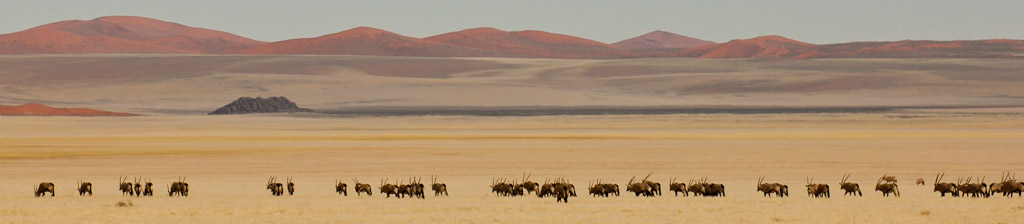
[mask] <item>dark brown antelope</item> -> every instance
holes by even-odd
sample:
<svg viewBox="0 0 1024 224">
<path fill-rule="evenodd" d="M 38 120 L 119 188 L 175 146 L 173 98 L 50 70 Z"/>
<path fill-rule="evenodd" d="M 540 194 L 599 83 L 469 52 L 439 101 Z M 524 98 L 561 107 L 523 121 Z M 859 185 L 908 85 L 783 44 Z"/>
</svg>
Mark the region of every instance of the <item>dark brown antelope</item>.
<svg viewBox="0 0 1024 224">
<path fill-rule="evenodd" d="M 569 197 L 575 195 L 574 191 L 574 186 L 570 183 L 565 178 L 559 177 L 555 182 L 551 183 L 551 195 L 555 197 L 557 202 L 563 202 L 567 203 Z"/>
<path fill-rule="evenodd" d="M 960 188 L 962 197 L 966 197 L 969 193 L 973 197 L 989 197 L 987 189 L 989 187 L 984 182 L 984 176 L 981 180 L 975 179 L 978 183 L 970 183 L 970 179 L 969 177 L 968 182 L 964 183 Z"/>
<path fill-rule="evenodd" d="M 807 187 L 808 193 L 809 196 L 818 197 L 823 197 L 830 198 L 830 190 L 828 185 L 826 184 L 813 183 L 813 178 L 810 178 L 805 186 Z"/>
<path fill-rule="evenodd" d="M 518 182 L 518 179 L 514 179 L 513 181 L 509 182 L 508 183 L 510 187 L 509 186 L 508 192 L 509 190 L 509 195 L 514 197 L 517 196 L 522 196 L 524 191 L 522 184 Z"/>
<path fill-rule="evenodd" d="M 702 196 L 704 191 L 703 186 L 703 185 L 696 181 L 692 179 L 691 178 L 688 182 L 688 184 L 687 191 L 691 193 L 695 196 Z"/>
<path fill-rule="evenodd" d="M 604 185 L 604 188 L 607 194 L 609 195 L 613 193 L 617 196 L 620 196 L 620 190 L 618 185 L 613 183 L 606 183 L 602 185 Z"/>
<path fill-rule="evenodd" d="M 556 203 L 559 202 L 563 202 L 568 203 L 568 199 L 571 194 L 570 193 L 570 188 L 569 184 L 565 183 L 556 183 L 552 186 L 554 187 L 554 191 L 553 193 L 556 198 Z"/>
<path fill-rule="evenodd" d="M 435 193 L 435 197 L 439 196 L 443 193 L 446 196 L 448 196 L 447 188 L 445 183 L 443 183 L 437 182 L 437 179 L 436 175 L 432 175 L 432 189 Z"/>
<path fill-rule="evenodd" d="M 783 197 L 783 195 L 788 196 L 788 185 L 784 189 L 784 185 L 777 183 L 763 183 L 764 177 L 760 177 L 758 183 L 757 187 L 757 191 L 759 191 L 763 193 L 765 197 L 771 197 L 772 193 L 779 197 Z"/>
<path fill-rule="evenodd" d="M 359 182 L 357 178 L 353 178 L 354 184 L 354 188 L 357 195 L 357 196 L 362 194 L 360 193 L 365 193 L 369 196 L 372 196 L 372 186 L 368 184 L 362 183 Z"/>
<path fill-rule="evenodd" d="M 934 183 L 934 192 L 940 192 L 941 197 L 944 197 L 948 193 L 955 197 L 959 196 L 958 189 L 958 184 L 940 182 L 944 176 L 944 173 L 937 173 Z"/>
<path fill-rule="evenodd" d="M 540 185 L 536 182 L 531 181 L 528 179 L 532 176 L 532 172 L 530 174 L 524 177 L 524 181 L 522 184 L 523 187 L 526 191 L 526 193 L 536 193 L 539 189 Z"/>
<path fill-rule="evenodd" d="M 140 182 L 140 177 L 136 177 L 135 180 L 133 189 L 135 193 L 135 196 L 138 197 L 142 196 L 142 185 Z"/>
<path fill-rule="evenodd" d="M 899 197 L 899 193 L 898 186 L 896 183 L 882 183 L 882 181 L 888 176 L 883 175 L 883 177 L 880 177 L 876 183 L 876 187 L 875 190 L 878 191 L 882 192 L 884 197 L 888 197 L 890 195 L 888 194 L 893 194 L 895 197 Z"/>
<path fill-rule="evenodd" d="M 1023 191 L 1024 193 L 1024 182 L 1018 182 L 1015 178 L 1015 172 L 1012 172 L 1012 178 L 1011 175 L 1011 171 L 1007 171 L 1004 175 L 1003 181 L 999 185 L 999 189 L 1001 193 L 1002 193 L 1004 197 L 1012 197 L 1013 193 L 1017 193 L 1020 198 Z"/>
<path fill-rule="evenodd" d="M 553 193 L 554 190 L 552 182 L 551 184 L 548 179 L 546 179 L 543 185 L 542 184 L 537 192 L 538 197 L 542 198 L 546 196 L 554 196 Z"/>
<path fill-rule="evenodd" d="M 848 182 L 848 178 L 853 174 L 844 174 L 844 175 L 840 183 L 841 188 L 845 191 L 844 195 L 845 197 L 848 193 L 849 194 L 856 196 L 861 196 L 862 198 L 862 193 L 859 184 L 850 182 Z"/>
<path fill-rule="evenodd" d="M 187 197 L 189 192 L 189 184 L 185 181 L 187 177 L 182 178 L 180 176 L 178 181 L 173 183 L 168 187 L 169 195 L 172 196 L 176 194 L 183 197 Z"/>
<path fill-rule="evenodd" d="M 423 183 L 421 181 L 422 177 L 418 177 L 414 182 L 410 184 L 410 191 L 411 195 L 415 198 L 417 197 L 421 199 L 425 199 L 425 187 Z"/>
<path fill-rule="evenodd" d="M 86 195 L 84 194 L 87 193 L 91 196 L 92 196 L 92 183 L 90 182 L 79 182 L 79 186 L 78 191 L 80 194 L 80 196 Z"/>
<path fill-rule="evenodd" d="M 966 185 L 970 183 L 971 177 L 968 177 L 966 180 L 967 184 L 964 183 L 964 179 L 961 177 L 962 178 L 958 178 L 958 183 L 957 181 L 958 188 L 956 189 L 960 192 L 960 197 L 966 197 L 971 193 L 967 192 L 974 189 L 969 189 L 968 185 L 967 187 Z"/>
<path fill-rule="evenodd" d="M 153 184 L 151 180 L 150 179 L 146 179 L 146 180 L 143 191 L 143 196 L 153 196 Z"/>
<path fill-rule="evenodd" d="M 404 184 L 404 180 L 403 182 L 401 182 L 397 185 L 396 190 L 398 198 L 402 198 L 404 196 L 411 196 L 410 190 L 409 192 L 410 187 L 408 184 Z"/>
<path fill-rule="evenodd" d="M 670 179 L 670 191 L 674 192 L 677 197 L 681 191 L 685 196 L 689 196 L 688 192 L 686 188 L 686 184 L 684 183 L 678 182 L 677 183 L 675 178 L 671 178 L 673 179 Z"/>
<path fill-rule="evenodd" d="M 283 195 L 284 189 L 283 184 L 278 182 L 276 182 L 276 177 L 271 176 L 268 180 L 267 185 L 266 185 L 268 190 L 270 190 L 273 196 L 279 196 Z"/>
<path fill-rule="evenodd" d="M 46 191 L 47 192 L 51 193 L 51 197 L 55 197 L 55 188 L 53 183 L 51 182 L 43 182 L 38 185 L 38 186 L 35 192 L 34 191 L 35 197 L 38 197 L 45 196 Z"/>
<path fill-rule="evenodd" d="M 643 195 L 649 197 L 653 197 L 656 195 L 652 191 L 651 186 L 646 183 L 646 179 L 653 173 L 651 173 L 641 181 L 637 182 L 634 182 L 635 176 L 631 178 L 627 185 L 627 191 L 634 192 L 637 197 Z"/>
<path fill-rule="evenodd" d="M 288 177 L 287 180 L 287 186 L 288 192 L 290 196 L 293 195 L 294 191 L 295 191 L 294 184 L 292 180 L 292 177 Z"/>
<path fill-rule="evenodd" d="M 390 197 L 393 193 L 397 198 L 399 197 L 397 189 L 398 191 L 398 186 L 394 184 L 387 183 L 387 179 L 382 179 L 379 189 L 381 193 L 386 195 L 386 198 L 390 198 Z"/>
<path fill-rule="evenodd" d="M 659 196 L 663 195 L 662 194 L 662 190 L 661 185 L 660 183 L 647 180 L 643 182 L 645 183 L 651 187 L 651 189 L 652 193 L 656 193 Z"/>
<path fill-rule="evenodd" d="M 127 180 L 127 176 L 123 176 L 125 177 L 119 177 L 119 189 L 122 193 L 123 195 L 127 194 L 128 196 L 132 196 L 134 195 L 134 191 L 132 189 L 132 183 L 125 181 Z"/>
<path fill-rule="evenodd" d="M 342 182 L 338 179 L 336 179 L 336 192 L 339 194 L 344 194 L 344 196 L 347 196 L 347 184 L 343 182 Z"/>
<path fill-rule="evenodd" d="M 606 185 L 605 185 L 599 181 L 601 180 L 597 180 L 595 181 L 590 183 L 588 187 L 589 194 L 595 197 L 600 196 L 608 197 L 608 193 L 605 188 Z"/>
<path fill-rule="evenodd" d="M 723 184 L 708 183 L 706 180 L 708 178 L 704 177 L 701 184 L 703 189 L 703 196 L 708 197 L 715 197 L 720 196 L 725 197 L 725 188 Z M 781 185 L 781 189 L 786 192 L 786 196 L 788 196 L 788 186 L 784 185 Z"/>
<path fill-rule="evenodd" d="M 504 181 L 506 179 L 498 180 L 492 178 L 492 185 L 490 186 L 492 189 L 492 193 L 494 193 L 499 196 L 514 196 L 513 191 L 513 185 Z"/>
</svg>

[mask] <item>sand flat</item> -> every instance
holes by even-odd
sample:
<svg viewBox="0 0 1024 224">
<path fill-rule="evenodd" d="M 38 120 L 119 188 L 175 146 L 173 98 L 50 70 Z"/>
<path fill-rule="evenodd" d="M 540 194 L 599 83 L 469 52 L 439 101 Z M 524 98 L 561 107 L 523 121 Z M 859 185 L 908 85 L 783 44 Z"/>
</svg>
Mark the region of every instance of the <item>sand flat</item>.
<svg viewBox="0 0 1024 224">
<path fill-rule="evenodd" d="M 989 111 L 930 110 L 878 113 L 771 114 L 713 114 L 495 117 L 483 116 L 308 117 L 272 115 L 219 116 L 149 116 L 122 118 L 45 117 L 0 117 L 5 128 L 0 131 L 0 213 L 0 222 L 103 222 L 126 221 L 169 222 L 522 222 L 617 223 L 627 222 L 826 223 L 1011 223 L 1024 217 L 1024 198 L 941 198 L 927 186 L 913 186 L 913 180 L 923 176 L 930 184 L 936 172 L 947 172 L 945 182 L 961 176 L 987 176 L 986 182 L 995 182 L 1001 170 L 1023 170 L 1024 118 L 1018 110 L 1002 109 Z M 658 198 L 639 198 L 625 194 L 619 197 L 595 198 L 585 195 L 587 182 L 599 178 L 625 185 L 631 176 L 648 174 L 665 185 L 671 176 L 684 180 L 702 177 L 726 185 L 727 198 L 673 197 L 669 192 Z M 382 178 L 407 180 L 411 176 L 423 176 L 425 182 L 434 173 L 449 185 L 451 196 L 418 200 L 334 194 L 335 178 L 347 182 L 356 177 L 377 187 Z M 492 177 L 519 178 L 525 172 L 531 172 L 534 180 L 564 176 L 575 184 L 580 195 L 566 204 L 556 204 L 552 198 L 504 198 L 488 193 Z M 129 198 L 116 191 L 116 176 L 146 176 L 156 183 L 157 197 Z M 270 175 L 296 177 L 296 196 L 272 197 L 263 185 Z M 900 178 L 902 198 L 885 198 L 873 191 L 872 182 L 885 172 Z M 763 198 L 754 186 L 758 177 L 791 185 L 790 198 Z M 831 199 L 808 198 L 801 187 L 808 175 L 833 186 Z M 169 198 L 161 186 L 181 176 L 187 176 L 192 188 L 189 198 Z M 844 172 L 854 173 L 851 180 L 862 184 L 864 197 L 843 197 L 836 185 Z M 41 181 L 55 182 L 57 198 L 32 198 L 31 187 Z M 72 189 L 77 180 L 93 181 L 96 195 L 80 198 Z M 127 208 L 114 207 L 115 201 L 131 200 L 136 206 Z"/>
</svg>

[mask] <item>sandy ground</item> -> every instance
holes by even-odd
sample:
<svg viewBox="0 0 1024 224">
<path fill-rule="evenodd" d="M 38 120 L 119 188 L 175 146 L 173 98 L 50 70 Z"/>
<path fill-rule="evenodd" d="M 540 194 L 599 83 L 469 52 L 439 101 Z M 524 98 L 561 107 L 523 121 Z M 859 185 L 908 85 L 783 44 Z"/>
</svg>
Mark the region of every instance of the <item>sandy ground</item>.
<svg viewBox="0 0 1024 224">
<path fill-rule="evenodd" d="M 1024 110 L 1014 108 L 986 110 L 923 110 L 883 113 L 775 114 L 713 114 L 500 117 L 473 116 L 327 117 L 264 115 L 236 116 L 148 116 L 121 118 L 41 117 L 0 117 L 0 223 L 81 222 L 100 223 L 123 222 L 283 222 L 377 223 L 420 222 L 517 223 L 893 223 L 1015 223 L 1024 218 L 1024 198 L 940 198 L 930 185 L 936 172 L 946 172 L 945 182 L 968 176 L 987 176 L 987 182 L 995 182 L 1003 170 L 1024 170 Z M 666 184 L 671 176 L 684 180 L 701 177 L 726 185 L 726 198 L 675 197 L 667 193 L 657 198 L 639 198 L 625 194 L 607 199 L 584 195 L 587 182 L 599 178 L 621 184 L 654 171 L 652 179 Z M 336 178 L 348 182 L 354 177 L 377 186 L 382 178 L 396 179 L 422 175 L 425 182 L 435 174 L 450 187 L 451 197 L 428 196 L 425 200 L 337 195 L 332 187 Z M 535 181 L 564 176 L 576 185 L 580 195 L 561 205 L 550 198 L 507 198 L 490 195 L 488 185 L 494 177 L 519 178 L 526 171 Z M 142 198 L 122 196 L 116 187 L 118 175 L 151 177 L 157 187 L 158 196 Z M 270 176 L 294 176 L 298 188 L 294 196 L 273 197 L 265 188 L 266 179 Z M 791 198 L 764 198 L 754 189 L 758 176 L 792 186 Z M 900 178 L 902 198 L 883 198 L 871 185 L 884 172 Z M 832 199 L 810 198 L 801 193 L 806 176 L 833 185 Z M 853 173 L 852 180 L 865 188 L 863 197 L 844 197 L 836 185 L 843 173 Z M 186 175 L 192 191 L 188 198 L 167 197 L 164 185 Z M 31 191 L 35 184 L 45 181 L 56 183 L 57 197 L 34 198 Z M 95 196 L 78 196 L 73 185 L 80 180 L 94 182 Z M 116 201 L 132 200 L 134 207 L 115 207 Z M 912 185 L 918 176 L 927 179 L 929 186 Z"/>
</svg>

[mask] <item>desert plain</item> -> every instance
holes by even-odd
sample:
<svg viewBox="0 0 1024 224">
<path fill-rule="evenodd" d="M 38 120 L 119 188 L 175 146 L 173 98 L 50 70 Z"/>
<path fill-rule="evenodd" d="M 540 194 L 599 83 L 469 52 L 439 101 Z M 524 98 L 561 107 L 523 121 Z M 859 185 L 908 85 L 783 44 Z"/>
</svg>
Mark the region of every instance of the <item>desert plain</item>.
<svg viewBox="0 0 1024 224">
<path fill-rule="evenodd" d="M 54 106 L 83 107 L 143 114 L 131 117 L 0 117 L 0 223 L 75 222 L 288 222 L 349 223 L 353 222 L 574 223 L 1015 223 L 1024 218 L 1024 198 L 944 198 L 931 191 L 936 172 L 946 172 L 944 182 L 970 176 L 997 182 L 1003 170 L 1024 170 L 1024 99 L 1018 90 L 1024 80 L 1018 59 L 946 59 L 712 60 L 690 59 L 595 60 L 421 58 L 334 56 L 84 56 L 0 56 L 3 103 L 39 102 Z M 652 174 L 651 179 L 666 185 L 670 177 L 684 181 L 703 177 L 726 186 L 726 197 L 675 197 L 671 192 L 652 198 L 624 194 L 607 198 L 586 195 L 587 183 L 599 179 L 624 185 L 631 177 Z M 520 178 L 526 172 L 536 181 L 563 176 L 576 185 L 579 196 L 562 205 L 551 198 L 494 196 L 488 186 L 494 178 Z M 392 181 L 420 177 L 427 183 L 433 174 L 449 186 L 450 196 L 419 199 L 356 196 L 351 187 L 353 177 L 377 187 L 383 177 Z M 322 113 L 240 115 L 204 115 L 240 96 L 281 96 Z M 128 197 L 117 191 L 118 176 L 150 178 L 157 186 L 155 197 Z M 294 177 L 297 189 L 294 196 L 273 197 L 264 185 L 270 176 Z M 754 188 L 759 177 L 791 186 L 791 197 L 766 198 Z M 872 184 L 885 173 L 899 178 L 901 197 L 883 197 Z M 808 198 L 802 186 L 808 177 L 832 185 L 831 198 Z M 189 197 L 167 197 L 163 185 L 186 176 L 191 186 Z M 861 185 L 864 197 L 845 196 L 836 186 L 844 172 Z M 56 197 L 33 197 L 32 190 L 40 182 L 55 182 Z M 73 187 L 78 180 L 94 183 L 94 196 L 79 196 Z M 349 182 L 349 196 L 337 195 L 333 187 L 336 180 Z M 502 115 L 500 111 L 535 111 L 530 116 Z M 924 186 L 912 184 L 917 177 L 927 180 Z M 133 207 L 114 206 L 131 200 Z"/>
</svg>

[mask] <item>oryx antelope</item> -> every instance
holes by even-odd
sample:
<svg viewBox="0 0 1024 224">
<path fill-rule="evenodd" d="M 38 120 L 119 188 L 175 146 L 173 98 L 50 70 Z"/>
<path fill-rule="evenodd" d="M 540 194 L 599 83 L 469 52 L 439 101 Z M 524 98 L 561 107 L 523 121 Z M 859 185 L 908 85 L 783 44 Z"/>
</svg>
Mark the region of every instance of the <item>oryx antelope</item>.
<svg viewBox="0 0 1024 224">
<path fill-rule="evenodd" d="M 620 196 L 620 192 L 618 184 L 610 183 L 605 183 L 604 185 L 603 183 L 605 191 L 609 194 L 607 195 L 609 195 L 613 193 L 616 195 L 614 196 Z"/>
<path fill-rule="evenodd" d="M 890 176 L 883 175 L 883 177 L 880 177 L 876 183 L 876 187 L 875 190 L 878 191 L 882 192 L 884 197 L 888 197 L 890 195 L 888 194 L 892 194 L 896 197 L 899 197 L 899 191 L 898 186 L 895 182 L 891 183 L 883 183 L 881 182 L 885 180 L 885 178 Z"/>
<path fill-rule="evenodd" d="M 51 182 L 43 182 L 39 184 L 34 193 L 35 197 L 38 197 L 45 196 L 45 193 L 49 192 L 51 194 L 51 198 L 55 196 L 55 188 L 53 183 Z"/>
<path fill-rule="evenodd" d="M 133 186 L 133 184 L 129 182 L 125 181 L 127 180 L 127 176 L 123 176 L 125 177 L 119 177 L 119 189 L 122 193 L 123 195 L 126 194 L 129 196 L 133 196 L 134 195 L 134 191 L 132 190 Z"/>
<path fill-rule="evenodd" d="M 399 197 L 397 189 L 398 191 L 398 186 L 393 184 L 387 183 L 387 179 L 382 179 L 380 185 L 379 189 L 381 193 L 386 195 L 386 198 L 390 198 L 392 194 L 396 196 L 397 199 Z"/>
<path fill-rule="evenodd" d="M 999 190 L 1003 195 L 1005 197 L 1013 197 L 1013 193 L 1017 193 L 1020 198 L 1023 191 L 1024 193 L 1024 182 L 1018 182 L 1015 178 L 1015 172 L 1012 173 L 1012 177 L 1010 171 L 1007 171 L 1004 175 L 1003 181 L 1000 184 Z"/>
<path fill-rule="evenodd" d="M 173 196 L 176 194 L 183 197 L 187 197 L 188 195 L 189 190 L 189 186 L 187 182 L 184 181 L 188 178 L 187 177 L 181 178 L 183 177 L 179 177 L 179 181 L 171 183 L 168 187 L 168 190 L 169 196 Z"/>
<path fill-rule="evenodd" d="M 605 185 L 600 182 L 600 180 L 596 180 L 596 181 L 589 183 L 588 188 L 589 194 L 595 197 L 600 196 L 602 196 L 607 197 L 608 195 L 605 189 Z"/>
<path fill-rule="evenodd" d="M 365 193 L 369 196 L 372 196 L 372 187 L 370 184 L 360 183 L 357 178 L 353 178 L 354 184 L 354 189 L 357 194 L 357 196 L 362 194 L 360 193 Z"/>
<path fill-rule="evenodd" d="M 142 196 L 142 185 L 140 182 L 141 177 L 135 177 L 134 186 L 133 184 L 133 189 L 135 193 L 135 196 L 138 197 Z"/>
<path fill-rule="evenodd" d="M 642 180 L 638 182 L 634 182 L 635 176 L 631 178 L 627 185 L 627 191 L 634 192 L 637 197 L 643 195 L 649 197 L 654 197 L 655 194 L 652 188 L 648 183 L 647 179 L 654 173 L 650 173 Z"/>
<path fill-rule="evenodd" d="M 505 179 L 493 179 L 492 177 L 492 183 L 490 186 L 492 189 L 492 193 L 494 193 L 499 196 L 515 196 L 513 189 L 513 184 L 505 182 L 507 180 Z"/>
<path fill-rule="evenodd" d="M 143 196 L 153 196 L 153 184 L 151 180 L 146 178 L 143 191 Z"/>
<path fill-rule="evenodd" d="M 757 187 L 756 189 L 764 194 L 763 196 L 767 197 L 771 197 L 772 194 L 774 194 L 778 197 L 788 196 L 788 186 L 783 184 L 775 183 L 763 183 L 764 177 L 760 177 L 758 181 Z"/>
<path fill-rule="evenodd" d="M 288 177 L 287 180 L 287 189 L 290 196 L 293 195 L 293 194 L 295 190 L 293 180 L 292 182 L 292 177 Z"/>
<path fill-rule="evenodd" d="M 958 185 L 951 183 L 940 182 L 944 176 L 944 173 L 937 173 L 934 183 L 934 192 L 940 192 L 941 197 L 944 197 L 948 193 L 955 197 L 959 196 L 958 189 Z"/>
<path fill-rule="evenodd" d="M 266 186 L 268 190 L 270 190 L 273 196 L 279 196 L 283 195 L 284 190 L 284 186 L 282 183 L 276 182 L 276 177 L 269 177 L 268 181 Z"/>
<path fill-rule="evenodd" d="M 670 191 L 674 192 L 677 197 L 681 191 L 685 196 L 689 196 L 689 194 L 686 188 L 687 187 L 685 183 L 678 182 L 677 183 L 675 178 L 671 178 L 673 179 L 670 179 Z"/>
<path fill-rule="evenodd" d="M 978 183 L 971 183 L 971 179 L 969 176 L 966 183 L 960 185 L 958 190 L 961 191 L 961 196 L 966 196 L 969 194 L 973 197 L 980 197 L 978 196 L 988 197 L 988 185 L 984 183 L 985 179 L 983 176 L 981 180 L 975 179 Z"/>
<path fill-rule="evenodd" d="M 338 179 L 336 179 L 336 192 L 339 194 L 344 194 L 346 197 L 347 195 L 347 184 L 343 182 L 342 182 Z"/>
<path fill-rule="evenodd" d="M 708 197 L 715 197 L 720 196 L 725 197 L 725 189 L 723 184 L 707 183 L 705 176 L 703 183 L 701 183 L 703 186 L 703 196 Z M 788 197 L 788 186 L 782 184 L 782 190 L 787 193 L 786 194 Z"/>
<path fill-rule="evenodd" d="M 848 182 L 848 178 L 853 174 L 844 174 L 844 175 L 840 183 L 839 183 L 841 188 L 845 191 L 844 195 L 845 197 L 848 193 L 849 194 L 856 196 L 861 196 L 862 198 L 862 193 L 859 184 L 850 182 Z"/>
<path fill-rule="evenodd" d="M 425 199 L 424 186 L 421 181 L 422 177 L 418 177 L 420 178 L 416 178 L 409 184 L 408 189 L 409 193 L 411 197 L 416 198 Z"/>
<path fill-rule="evenodd" d="M 78 192 L 80 193 L 80 197 L 81 196 L 85 195 L 85 193 L 88 193 L 91 197 L 93 193 L 92 190 L 92 183 L 90 182 L 81 182 L 81 181 L 77 184 L 79 185 Z"/>
<path fill-rule="evenodd" d="M 437 178 L 436 175 L 432 175 L 432 189 L 435 193 L 435 197 L 439 196 L 443 193 L 446 197 L 448 194 L 447 188 L 445 183 L 443 183 L 437 182 Z"/>
<path fill-rule="evenodd" d="M 539 189 L 540 185 L 536 182 L 531 181 L 528 179 L 532 176 L 532 172 L 530 174 L 524 177 L 524 181 L 522 184 L 523 188 L 526 192 L 527 193 L 536 193 Z"/>
<path fill-rule="evenodd" d="M 826 184 L 813 183 L 813 178 L 810 178 L 805 186 L 806 188 L 807 186 L 808 196 L 819 197 L 823 197 L 830 198 L 830 190 L 828 185 Z"/>
</svg>

